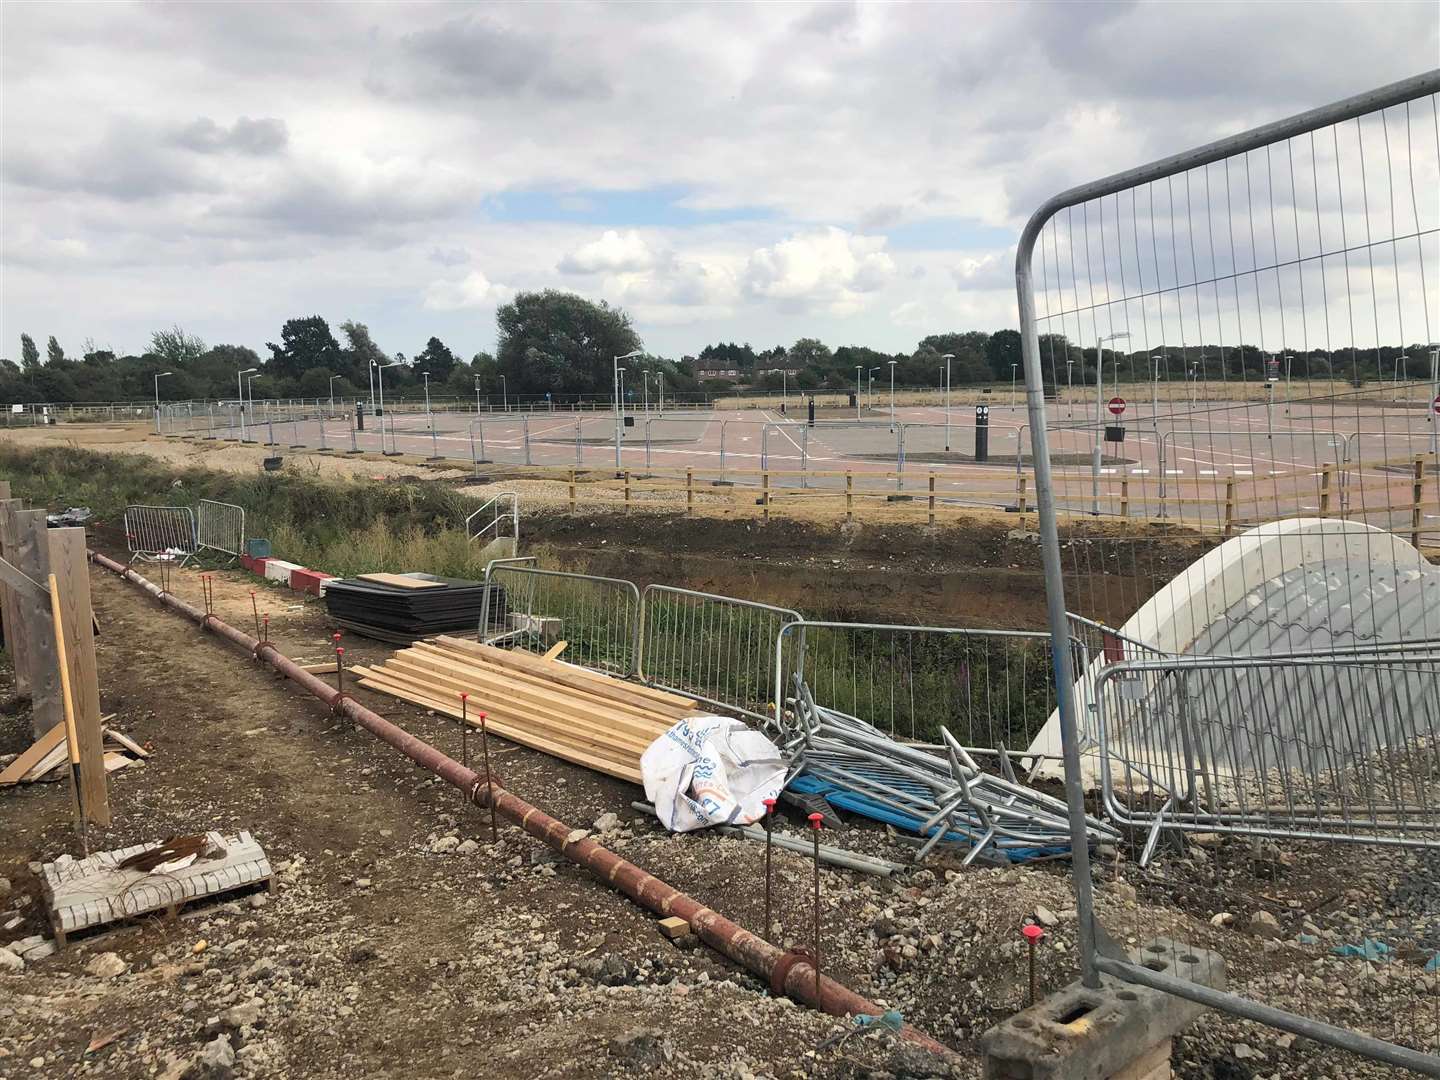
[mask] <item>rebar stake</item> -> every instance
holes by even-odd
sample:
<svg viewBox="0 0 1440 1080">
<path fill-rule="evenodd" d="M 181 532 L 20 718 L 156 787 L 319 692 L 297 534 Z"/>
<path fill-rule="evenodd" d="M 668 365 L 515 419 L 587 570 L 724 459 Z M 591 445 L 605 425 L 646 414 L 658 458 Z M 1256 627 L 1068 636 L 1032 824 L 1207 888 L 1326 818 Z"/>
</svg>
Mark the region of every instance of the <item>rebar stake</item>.
<svg viewBox="0 0 1440 1080">
<path fill-rule="evenodd" d="M 255 622 L 255 635 L 258 640 L 261 635 L 260 618 L 258 610 L 258 604 L 255 591 L 251 589 L 250 594 L 252 602 L 252 610 Z"/>
<path fill-rule="evenodd" d="M 336 657 L 337 692 L 343 694 L 344 656 L 345 649 L 337 645 L 335 649 Z"/>
<path fill-rule="evenodd" d="M 820 934 L 821 921 L 820 904 L 820 831 L 822 827 L 823 816 L 820 812 L 810 813 L 808 818 L 812 831 L 813 842 L 814 894 L 814 938 L 813 942 L 815 985 L 815 998 L 817 1003 L 821 1001 L 821 957 Z"/>
<path fill-rule="evenodd" d="M 1036 961 L 1036 949 L 1038 941 L 1044 936 L 1044 931 L 1038 924 L 1030 923 L 1022 927 L 1022 933 L 1028 942 L 1029 952 L 1029 1005 L 1033 1007 L 1037 1000 Z"/>
<path fill-rule="evenodd" d="M 497 833 L 493 792 L 493 781 L 490 768 L 488 754 L 488 739 L 486 725 L 486 712 L 480 711 L 479 717 L 486 782 L 487 799 L 490 811 L 490 828 L 492 843 L 497 840 Z"/>
<path fill-rule="evenodd" d="M 776 798 L 768 798 L 762 801 L 765 807 L 764 822 L 766 837 L 764 903 L 764 927 L 762 935 L 766 941 L 771 941 L 772 913 L 772 860 L 773 838 L 772 832 L 773 826 L 772 816 L 777 802 Z"/>
<path fill-rule="evenodd" d="M 459 695 L 461 701 L 462 715 L 461 719 L 462 749 L 462 763 L 467 768 L 469 767 L 468 754 L 468 718 L 467 713 L 468 693 L 462 691 Z"/>
</svg>

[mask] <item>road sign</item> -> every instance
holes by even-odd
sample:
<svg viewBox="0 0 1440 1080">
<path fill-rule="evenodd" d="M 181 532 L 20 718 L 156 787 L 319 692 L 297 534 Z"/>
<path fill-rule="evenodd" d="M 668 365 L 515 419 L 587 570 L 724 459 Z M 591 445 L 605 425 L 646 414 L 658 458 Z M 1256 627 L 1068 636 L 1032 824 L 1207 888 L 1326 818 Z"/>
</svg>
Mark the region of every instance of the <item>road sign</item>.
<svg viewBox="0 0 1440 1080">
<path fill-rule="evenodd" d="M 1113 415 L 1118 416 L 1122 415 L 1126 408 L 1126 403 L 1124 399 L 1117 396 L 1110 399 L 1108 405 L 1109 410 Z"/>
<path fill-rule="evenodd" d="M 1440 416 L 1440 395 L 1437 395 L 1432 402 L 1432 411 L 1436 416 Z"/>
</svg>

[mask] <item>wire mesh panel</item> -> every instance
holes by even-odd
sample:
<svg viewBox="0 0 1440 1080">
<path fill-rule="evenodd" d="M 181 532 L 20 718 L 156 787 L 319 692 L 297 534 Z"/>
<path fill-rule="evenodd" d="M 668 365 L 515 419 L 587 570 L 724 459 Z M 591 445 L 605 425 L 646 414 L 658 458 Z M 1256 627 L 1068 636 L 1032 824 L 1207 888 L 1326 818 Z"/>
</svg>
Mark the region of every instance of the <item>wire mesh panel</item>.
<svg viewBox="0 0 1440 1080">
<path fill-rule="evenodd" d="M 197 549 L 208 549 L 236 557 L 242 553 L 245 539 L 245 510 L 238 505 L 203 499 L 197 503 L 196 524 L 196 535 Z"/>
<path fill-rule="evenodd" d="M 1070 190 L 1047 201 L 1028 221 L 1017 252 L 1017 292 L 1050 627 L 1058 652 L 1070 649 L 1068 609 L 1169 657 L 1104 665 L 1092 675 L 1102 743 L 1098 775 L 1081 755 L 1085 691 L 1062 685 L 1057 728 L 1073 829 L 1079 829 L 1087 781 L 1101 784 L 1111 813 L 1147 830 L 1129 880 L 1182 897 L 1203 892 L 1233 910 L 1322 906 L 1327 899 L 1289 874 L 1312 855 L 1303 845 L 1340 839 L 1400 844 L 1433 837 L 1435 664 L 1413 648 L 1440 637 L 1439 570 L 1426 553 L 1440 547 L 1440 473 L 1422 401 L 1435 397 L 1433 351 L 1440 333 L 1440 72 L 1433 72 Z M 1073 856 L 1083 979 L 1092 988 L 1106 972 L 1383 1061 L 1436 1073 L 1440 1062 L 1418 1051 L 1414 1027 L 1383 1025 L 1389 1043 L 1354 1030 L 1355 1017 L 1321 1002 L 1325 1022 L 1224 993 L 1206 998 L 1187 980 L 1100 955 L 1089 857 L 1077 848 Z M 1351 933 L 1384 907 L 1383 884 L 1357 875 L 1334 933 Z M 1182 824 L 1207 853 L 1156 871 L 1150 863 L 1162 835 Z M 1275 854 L 1212 874 L 1232 832 L 1267 836 Z M 1045 396 L 1072 376 L 1090 406 L 1061 421 Z M 1121 937 L 1142 933 L 1132 884 L 1125 919 Z M 1243 984 L 1254 949 L 1226 951 Z M 1400 871 L 1399 863 L 1381 863 L 1380 879 Z M 1305 929 L 1301 946 L 1323 940 Z"/>
<path fill-rule="evenodd" d="M 1048 634 L 1030 632 L 805 621 L 782 627 L 777 640 L 777 672 L 784 668 L 787 655 L 820 706 L 857 717 L 890 736 L 911 741 L 938 743 L 942 726 L 952 732 L 967 749 L 988 753 L 1023 748 L 1046 721 L 1056 702 Z M 784 682 L 775 685 L 777 716 L 786 704 Z"/>
<path fill-rule="evenodd" d="M 679 588 L 651 584 L 642 593 L 642 625 L 639 673 L 649 682 L 765 721 L 776 674 L 787 669 L 790 662 L 788 638 L 778 658 L 775 645 L 782 627 L 802 619 L 798 611 Z"/>
<path fill-rule="evenodd" d="M 637 586 L 625 580 L 494 563 L 487 574 L 487 583 L 503 586 L 508 609 L 508 626 L 486 637 L 497 644 L 543 654 L 565 641 L 564 660 L 605 673 L 628 676 L 637 672 L 640 622 L 640 595 Z"/>
<path fill-rule="evenodd" d="M 1107 668 L 1097 680 L 1105 803 L 1117 822 L 1154 828 L 1440 846 L 1440 646 L 1412 655 L 1287 660 L 1190 658 L 1158 662 L 1133 662 Z"/>
<path fill-rule="evenodd" d="M 126 507 L 123 518 L 128 550 L 134 559 L 151 559 L 162 556 L 180 556 L 182 563 L 197 552 L 195 513 L 188 506 L 170 506 L 132 505 Z"/>
</svg>

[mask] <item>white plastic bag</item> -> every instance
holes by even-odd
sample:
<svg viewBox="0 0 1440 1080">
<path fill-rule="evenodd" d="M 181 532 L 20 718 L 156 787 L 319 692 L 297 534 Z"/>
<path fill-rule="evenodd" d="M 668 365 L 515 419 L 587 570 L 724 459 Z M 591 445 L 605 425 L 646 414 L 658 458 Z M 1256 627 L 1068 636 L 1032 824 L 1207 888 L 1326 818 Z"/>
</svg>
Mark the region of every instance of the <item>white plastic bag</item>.
<svg viewBox="0 0 1440 1080">
<path fill-rule="evenodd" d="M 646 749 L 641 758 L 641 771 L 647 798 L 654 804 L 658 818 L 670 831 L 685 832 L 719 824 L 750 824 L 764 816 L 764 799 L 778 797 L 787 770 L 778 750 L 766 737 L 733 718 L 703 715 L 681 720 Z"/>
</svg>

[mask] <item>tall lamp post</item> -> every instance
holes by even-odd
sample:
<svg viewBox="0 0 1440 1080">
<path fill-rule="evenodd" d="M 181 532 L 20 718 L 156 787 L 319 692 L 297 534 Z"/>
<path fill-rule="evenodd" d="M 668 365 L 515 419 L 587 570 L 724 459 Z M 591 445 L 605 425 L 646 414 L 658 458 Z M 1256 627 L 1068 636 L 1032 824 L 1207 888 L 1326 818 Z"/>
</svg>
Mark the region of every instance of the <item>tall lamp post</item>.
<svg viewBox="0 0 1440 1080">
<path fill-rule="evenodd" d="M 478 374 L 473 376 L 476 399 L 476 412 L 478 417 L 480 410 L 481 378 Z"/>
<path fill-rule="evenodd" d="M 1152 353 L 1150 357 L 1152 365 L 1152 425 L 1158 437 L 1158 388 L 1160 365 L 1168 359 L 1163 352 Z"/>
<path fill-rule="evenodd" d="M 430 399 L 428 389 L 429 372 L 423 370 L 418 373 L 422 375 L 424 382 L 424 389 L 425 405 L 427 416 L 431 416 L 431 410 Z"/>
<path fill-rule="evenodd" d="M 252 373 L 246 375 L 245 382 L 245 394 L 249 400 L 249 408 L 253 416 L 253 408 L 254 404 L 253 393 L 253 380 L 260 376 L 259 369 L 251 369 Z"/>
<path fill-rule="evenodd" d="M 1016 379 L 1018 368 L 1018 363 L 1012 362 L 1012 381 L 1011 408 L 1013 409 L 1016 404 Z"/>
<path fill-rule="evenodd" d="M 1096 429 L 1092 463 L 1092 514 L 1099 515 L 1099 481 L 1102 459 L 1104 428 L 1103 367 L 1103 345 L 1107 342 L 1129 338 L 1129 331 L 1123 331 L 1100 337 L 1097 341 L 1096 391 L 1095 411 Z"/>
<path fill-rule="evenodd" d="M 629 353 L 613 357 L 612 362 L 612 371 L 615 411 L 614 417 L 615 425 L 615 467 L 618 472 L 621 468 L 622 421 L 621 378 L 621 372 L 620 361 L 635 358 L 643 355 L 642 350 L 634 350 Z"/>
<path fill-rule="evenodd" d="M 950 452 L 951 446 L 951 361 L 955 358 L 954 354 L 946 353 L 940 358 L 945 361 L 944 370 L 944 398 L 945 420 L 945 450 Z"/>
<path fill-rule="evenodd" d="M 1073 418 L 1073 367 L 1075 362 L 1073 358 L 1067 358 L 1067 417 Z"/>
<path fill-rule="evenodd" d="M 248 441 L 246 426 L 245 405 L 245 392 L 243 382 L 243 377 L 257 371 L 254 367 L 237 371 L 237 394 L 239 398 L 239 409 L 242 443 Z"/>
<path fill-rule="evenodd" d="M 367 403 L 372 417 L 375 411 L 375 371 L 377 364 L 373 357 L 369 360 L 369 397 Z"/>
<path fill-rule="evenodd" d="M 1432 343 L 1430 348 L 1431 370 L 1431 400 L 1430 411 L 1431 433 L 1431 455 L 1438 459 L 1431 466 L 1440 469 L 1440 344 Z"/>
<path fill-rule="evenodd" d="M 856 366 L 857 381 L 856 406 L 856 413 L 857 423 L 861 420 L 862 378 L 863 366 Z"/>
<path fill-rule="evenodd" d="M 331 375 L 329 378 L 329 403 L 332 414 L 335 408 L 333 386 L 335 380 L 343 377 L 343 375 Z"/>
<path fill-rule="evenodd" d="M 172 375 L 174 372 L 164 372 L 156 373 L 154 377 L 155 393 L 155 405 L 158 413 L 160 401 L 158 387 L 158 382 L 160 378 Z"/>
<path fill-rule="evenodd" d="M 501 374 L 499 377 L 502 384 L 502 412 L 508 412 L 508 383 L 505 375 Z"/>
<path fill-rule="evenodd" d="M 397 456 L 399 451 L 394 449 L 393 418 L 390 426 L 392 451 L 385 451 L 384 446 L 385 418 L 385 411 L 383 387 L 383 370 L 401 365 L 402 361 L 396 361 L 389 364 L 376 364 L 377 377 L 379 390 L 379 408 L 381 420 L 380 436 L 382 455 Z"/>
<path fill-rule="evenodd" d="M 895 429 L 895 394 L 894 380 L 896 361 L 892 359 L 886 363 L 889 369 L 890 387 L 890 429 L 893 433 Z"/>
</svg>

